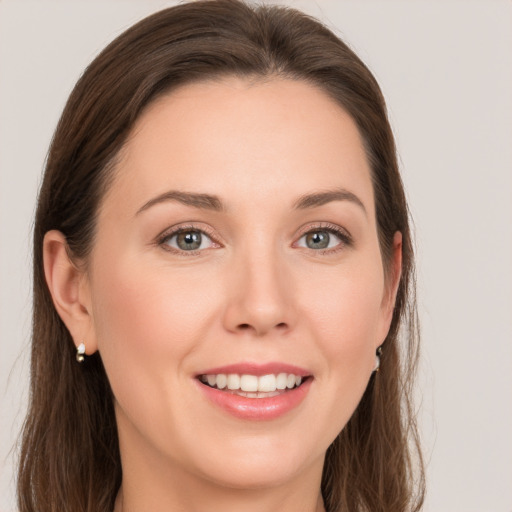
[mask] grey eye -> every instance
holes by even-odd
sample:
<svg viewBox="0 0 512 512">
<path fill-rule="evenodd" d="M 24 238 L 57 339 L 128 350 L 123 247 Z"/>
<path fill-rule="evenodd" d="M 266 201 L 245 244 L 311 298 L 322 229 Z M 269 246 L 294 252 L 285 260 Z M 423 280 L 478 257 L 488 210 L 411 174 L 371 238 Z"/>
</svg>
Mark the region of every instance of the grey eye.
<svg viewBox="0 0 512 512">
<path fill-rule="evenodd" d="M 341 234 L 337 234 L 334 230 L 324 229 L 319 229 L 310 231 L 302 236 L 299 240 L 297 246 L 315 250 L 328 249 L 333 248 L 341 244 L 346 243 Z"/>
<path fill-rule="evenodd" d="M 190 229 L 177 232 L 168 236 L 165 242 L 169 246 L 182 251 L 191 251 L 203 249 L 210 247 L 212 244 L 212 239 L 200 230 L 192 230 Z"/>
<path fill-rule="evenodd" d="M 311 232 L 305 235 L 306 247 L 313 249 L 323 249 L 329 247 L 330 236 L 328 232 L 322 231 L 315 232 Z"/>
<path fill-rule="evenodd" d="M 177 235 L 177 244 L 180 249 L 185 250 L 194 250 L 198 249 L 201 245 L 202 240 L 202 236 L 200 232 L 194 231 L 190 231 L 188 232 L 182 232 Z"/>
</svg>

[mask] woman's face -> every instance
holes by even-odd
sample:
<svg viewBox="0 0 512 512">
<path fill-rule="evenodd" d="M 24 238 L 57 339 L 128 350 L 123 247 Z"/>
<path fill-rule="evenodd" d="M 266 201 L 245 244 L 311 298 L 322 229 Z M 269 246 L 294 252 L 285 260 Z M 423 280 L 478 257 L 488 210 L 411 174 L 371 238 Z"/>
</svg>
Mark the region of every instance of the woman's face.
<svg viewBox="0 0 512 512">
<path fill-rule="evenodd" d="M 394 295 L 386 288 L 377 235 L 370 170 L 357 128 L 349 116 L 320 90 L 303 82 L 277 79 L 256 83 L 233 78 L 214 82 L 187 85 L 155 101 L 139 119 L 117 165 L 115 180 L 102 203 L 86 286 L 91 328 L 85 340 L 89 350 L 99 349 L 115 396 L 123 468 L 158 468 L 168 476 L 183 474 L 234 487 L 275 485 L 321 472 L 325 451 L 350 418 L 362 396 L 375 365 L 375 352 L 388 332 Z M 395 242 L 395 261 L 399 261 L 399 242 Z"/>
</svg>

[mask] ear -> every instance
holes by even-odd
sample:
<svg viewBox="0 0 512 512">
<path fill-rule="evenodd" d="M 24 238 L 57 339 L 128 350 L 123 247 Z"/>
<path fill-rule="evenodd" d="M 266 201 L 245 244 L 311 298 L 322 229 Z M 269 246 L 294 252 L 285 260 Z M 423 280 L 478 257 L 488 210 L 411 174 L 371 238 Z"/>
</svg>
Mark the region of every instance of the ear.
<svg viewBox="0 0 512 512">
<path fill-rule="evenodd" d="M 383 331 L 379 337 L 380 341 L 379 346 L 382 344 L 388 334 L 392 319 L 399 285 L 401 276 L 402 266 L 402 233 L 397 230 L 394 235 L 391 259 L 385 286 L 385 290 L 382 303 L 383 327 Z"/>
<path fill-rule="evenodd" d="M 66 238 L 60 231 L 52 230 L 45 234 L 43 245 L 43 255 L 45 278 L 56 310 L 69 331 L 77 347 L 83 342 L 86 347 L 86 354 L 90 355 L 97 350 L 91 314 L 91 304 L 88 277 L 73 262 L 68 255 Z"/>
</svg>

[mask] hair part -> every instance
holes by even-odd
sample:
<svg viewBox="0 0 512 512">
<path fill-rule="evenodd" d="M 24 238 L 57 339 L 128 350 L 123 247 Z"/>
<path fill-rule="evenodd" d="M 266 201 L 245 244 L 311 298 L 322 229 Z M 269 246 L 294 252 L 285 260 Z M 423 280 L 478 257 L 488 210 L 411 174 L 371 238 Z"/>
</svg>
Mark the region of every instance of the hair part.
<svg viewBox="0 0 512 512">
<path fill-rule="evenodd" d="M 424 474 L 411 397 L 413 376 L 418 356 L 418 329 L 415 297 L 414 260 L 407 205 L 397 163 L 396 151 L 383 97 L 374 76 L 349 47 L 315 19 L 290 8 L 271 6 L 250 6 L 238 0 L 209 0 L 183 4 L 160 11 L 142 20 L 110 43 L 86 69 L 70 96 L 54 134 L 39 195 L 34 230 L 33 318 L 30 405 L 22 434 L 18 480 L 18 501 L 20 512 L 38 511 L 111 512 L 122 478 L 122 474 L 112 393 L 99 353 L 87 358 L 83 365 L 76 365 L 74 342 L 55 309 L 44 276 L 42 249 L 44 234 L 55 228 L 65 235 L 71 257 L 85 268 L 94 242 L 97 216 L 104 196 L 115 180 L 116 161 L 142 111 L 160 96 L 188 83 L 234 76 L 252 80 L 270 80 L 275 77 L 306 81 L 323 91 L 350 114 L 359 129 L 371 168 L 379 241 L 385 270 L 389 269 L 395 231 L 402 232 L 402 272 L 390 331 L 383 345 L 381 371 L 372 377 L 356 412 L 327 451 L 322 481 L 322 492 L 327 512 L 409 512 L 419 510 L 424 498 Z"/>
</svg>

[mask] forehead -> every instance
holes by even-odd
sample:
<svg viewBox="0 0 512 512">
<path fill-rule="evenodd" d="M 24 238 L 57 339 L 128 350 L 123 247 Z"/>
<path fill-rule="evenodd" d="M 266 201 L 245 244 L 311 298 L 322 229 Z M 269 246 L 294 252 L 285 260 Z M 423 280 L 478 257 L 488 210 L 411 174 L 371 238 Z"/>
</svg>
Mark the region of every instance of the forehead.
<svg viewBox="0 0 512 512">
<path fill-rule="evenodd" d="M 256 81 L 238 78 L 227 78 L 221 80 L 187 84 L 155 100 L 144 112 L 136 123 L 124 148 L 117 166 L 115 183 L 108 195 L 132 204 L 141 204 L 153 196 L 172 189 L 215 194 L 229 201 L 249 197 L 252 203 L 276 200 L 276 191 L 283 201 L 311 191 L 335 186 L 349 189 L 361 197 L 371 211 L 373 207 L 373 194 L 368 163 L 359 132 L 351 117 L 334 101 L 318 88 L 305 82 L 279 78 Z"/>
</svg>

